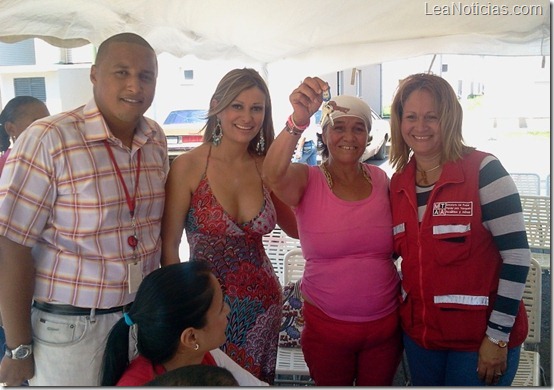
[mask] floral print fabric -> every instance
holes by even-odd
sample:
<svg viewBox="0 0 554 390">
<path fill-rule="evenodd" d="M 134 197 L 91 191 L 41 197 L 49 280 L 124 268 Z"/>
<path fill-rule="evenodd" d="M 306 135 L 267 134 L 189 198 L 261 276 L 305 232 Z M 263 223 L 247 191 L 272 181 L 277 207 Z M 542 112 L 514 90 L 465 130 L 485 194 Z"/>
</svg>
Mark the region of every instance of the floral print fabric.
<svg viewBox="0 0 554 390">
<path fill-rule="evenodd" d="M 283 305 L 282 322 L 279 335 L 279 346 L 284 347 L 292 347 L 301 348 L 300 339 L 302 331 L 304 327 L 303 306 L 303 299 L 300 290 L 300 281 L 296 281 L 294 282 L 289 282 L 283 289 Z"/>
<path fill-rule="evenodd" d="M 205 174 L 191 199 L 191 204 L 185 223 L 185 228 L 190 248 L 191 260 L 203 260 L 209 262 L 215 275 L 218 279 L 231 309 L 227 331 L 227 341 L 221 348 L 237 363 L 260 379 L 271 384 L 274 380 L 278 339 L 282 310 L 282 290 L 278 279 L 263 246 L 262 235 L 269 233 L 276 225 L 276 212 L 268 190 L 263 186 L 264 204 L 258 215 L 247 223 L 239 224 L 228 215 L 213 194 Z"/>
</svg>

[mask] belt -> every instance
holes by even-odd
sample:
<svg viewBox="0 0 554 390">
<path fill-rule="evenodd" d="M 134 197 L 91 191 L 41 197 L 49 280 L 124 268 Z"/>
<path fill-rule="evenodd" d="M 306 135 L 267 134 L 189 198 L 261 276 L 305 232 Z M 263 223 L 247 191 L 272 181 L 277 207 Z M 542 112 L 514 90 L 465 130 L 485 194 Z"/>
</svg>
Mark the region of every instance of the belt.
<svg viewBox="0 0 554 390">
<path fill-rule="evenodd" d="M 96 315 L 106 314 L 120 312 L 124 311 L 130 305 L 119 306 L 111 308 L 105 309 L 99 309 L 76 307 L 71 305 L 61 304 L 52 304 L 38 301 L 34 301 L 32 306 L 37 309 L 48 313 L 60 315 L 68 315 L 79 316 L 90 315 L 93 309 Z"/>
</svg>

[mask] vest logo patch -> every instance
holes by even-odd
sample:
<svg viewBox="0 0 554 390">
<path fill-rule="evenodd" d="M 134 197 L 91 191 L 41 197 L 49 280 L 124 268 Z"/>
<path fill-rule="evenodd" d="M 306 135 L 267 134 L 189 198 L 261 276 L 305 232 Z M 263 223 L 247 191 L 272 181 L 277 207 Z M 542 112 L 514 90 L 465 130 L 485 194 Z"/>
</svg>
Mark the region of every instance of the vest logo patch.
<svg viewBox="0 0 554 390">
<path fill-rule="evenodd" d="M 437 202 L 433 203 L 433 216 L 473 216 L 473 202 L 469 201 L 470 202 Z"/>
</svg>

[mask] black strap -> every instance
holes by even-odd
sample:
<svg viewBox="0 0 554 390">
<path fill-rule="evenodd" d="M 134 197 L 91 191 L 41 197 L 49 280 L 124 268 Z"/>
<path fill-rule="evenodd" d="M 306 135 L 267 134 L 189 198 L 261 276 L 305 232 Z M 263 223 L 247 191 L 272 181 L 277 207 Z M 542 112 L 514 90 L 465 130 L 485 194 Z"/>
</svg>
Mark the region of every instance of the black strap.
<svg viewBox="0 0 554 390">
<path fill-rule="evenodd" d="M 90 315 L 92 309 L 90 308 L 75 307 L 75 306 L 63 304 L 52 304 L 38 301 L 34 301 L 32 306 L 37 309 L 48 313 L 60 315 L 68 315 L 79 316 Z M 126 306 L 118 306 L 113 308 L 103 309 L 95 309 L 95 314 L 97 315 L 113 313 L 125 311 L 124 310 Z"/>
</svg>

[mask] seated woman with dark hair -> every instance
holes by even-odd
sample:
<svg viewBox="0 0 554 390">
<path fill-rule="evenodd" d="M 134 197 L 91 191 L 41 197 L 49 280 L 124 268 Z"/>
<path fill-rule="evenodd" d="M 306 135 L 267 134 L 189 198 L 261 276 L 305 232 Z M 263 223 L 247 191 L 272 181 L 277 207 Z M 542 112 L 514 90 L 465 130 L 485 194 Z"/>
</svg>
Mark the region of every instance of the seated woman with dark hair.
<svg viewBox="0 0 554 390">
<path fill-rule="evenodd" d="M 229 308 L 225 301 L 220 285 L 206 263 L 195 261 L 175 264 L 158 269 L 145 277 L 139 288 L 134 302 L 128 311 L 114 326 L 109 335 L 104 356 L 101 385 L 106 386 L 139 386 L 144 385 L 166 372 L 185 366 L 201 364 L 222 367 L 228 369 L 242 386 L 262 386 L 268 384 L 259 380 L 242 368 L 218 348 L 226 340 L 225 331 L 228 320 Z M 139 355 L 129 363 L 129 331 L 130 329 Z"/>
</svg>

